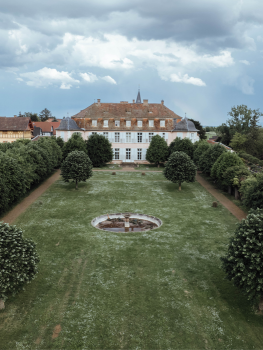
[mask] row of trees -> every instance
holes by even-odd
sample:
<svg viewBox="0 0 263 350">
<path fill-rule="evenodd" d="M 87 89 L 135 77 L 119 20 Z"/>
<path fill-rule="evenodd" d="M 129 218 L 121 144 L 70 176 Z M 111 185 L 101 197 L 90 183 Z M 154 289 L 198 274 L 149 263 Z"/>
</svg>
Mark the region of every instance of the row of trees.
<svg viewBox="0 0 263 350">
<path fill-rule="evenodd" d="M 43 122 L 49 119 L 49 118 L 53 118 L 53 121 L 57 121 L 56 117 L 52 115 L 51 111 L 50 111 L 46 108 L 39 113 L 40 114 L 30 112 L 26 112 L 23 114 L 20 112 L 19 111 L 18 117 L 28 117 L 32 120 L 30 121 L 39 122 L 39 121 Z"/>
<path fill-rule="evenodd" d="M 62 158 L 62 151 L 55 138 L 42 137 L 39 141 L 32 142 L 29 140 L 18 140 L 13 143 L 0 144 L 0 212 L 6 211 L 12 203 L 20 199 L 35 184 L 40 182 L 47 176 L 52 173 L 55 168 L 60 166 Z"/>
</svg>

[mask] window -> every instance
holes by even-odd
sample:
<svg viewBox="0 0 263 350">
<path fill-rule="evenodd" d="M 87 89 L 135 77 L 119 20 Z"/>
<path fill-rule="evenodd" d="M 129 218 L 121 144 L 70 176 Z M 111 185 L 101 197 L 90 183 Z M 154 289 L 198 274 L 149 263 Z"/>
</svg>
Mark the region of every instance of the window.
<svg viewBox="0 0 263 350">
<path fill-rule="evenodd" d="M 97 120 L 92 120 L 92 126 L 95 127 L 97 126 Z"/>
<path fill-rule="evenodd" d="M 131 142 L 131 133 L 129 132 L 127 133 L 126 134 L 126 140 L 127 144 L 129 142 Z"/>
<path fill-rule="evenodd" d="M 165 133 L 162 133 L 162 138 L 165 139 Z"/>
<path fill-rule="evenodd" d="M 137 133 L 137 142 L 140 143 L 142 142 L 142 133 Z"/>
<path fill-rule="evenodd" d="M 115 121 L 115 127 L 120 127 L 120 121 L 116 120 Z"/>
<path fill-rule="evenodd" d="M 142 127 L 142 121 L 137 121 L 137 125 L 138 127 Z"/>
<path fill-rule="evenodd" d="M 131 121 L 126 121 L 126 127 L 131 127 Z"/>
<path fill-rule="evenodd" d="M 181 139 L 182 139 L 183 135 L 183 133 L 181 132 L 177 132 L 177 137 Z"/>
<path fill-rule="evenodd" d="M 115 148 L 114 151 L 114 158 L 115 160 L 119 160 L 120 149 L 119 148 Z"/>
<path fill-rule="evenodd" d="M 149 120 L 149 127 L 154 127 L 154 121 L 153 120 Z"/>
<path fill-rule="evenodd" d="M 142 150 L 143 149 L 139 148 L 137 150 L 137 159 L 140 160 L 142 159 Z"/>
<path fill-rule="evenodd" d="M 103 136 L 108 139 L 108 132 L 103 132 Z"/>
<path fill-rule="evenodd" d="M 151 142 L 152 138 L 154 135 L 154 133 L 149 133 L 149 144 Z"/>
<path fill-rule="evenodd" d="M 131 149 L 130 148 L 126 148 L 126 160 L 130 160 L 131 158 Z"/>
<path fill-rule="evenodd" d="M 193 141 L 194 137 L 194 133 L 191 133 L 191 138 Z"/>
<path fill-rule="evenodd" d="M 104 124 L 103 125 L 104 127 L 108 127 L 108 120 L 104 120 Z"/>
<path fill-rule="evenodd" d="M 120 133 L 119 132 L 115 132 L 115 142 L 120 142 Z"/>
<path fill-rule="evenodd" d="M 92 136 L 93 135 L 97 134 L 97 132 L 92 132 Z"/>
<path fill-rule="evenodd" d="M 161 120 L 160 123 L 160 127 L 165 127 L 165 120 Z"/>
</svg>

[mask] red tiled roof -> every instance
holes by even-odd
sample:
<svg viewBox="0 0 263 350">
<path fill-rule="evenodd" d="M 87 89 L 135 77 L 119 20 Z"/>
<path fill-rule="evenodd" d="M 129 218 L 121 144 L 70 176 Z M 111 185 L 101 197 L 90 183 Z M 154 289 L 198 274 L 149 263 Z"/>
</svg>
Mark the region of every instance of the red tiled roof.
<svg viewBox="0 0 263 350">
<path fill-rule="evenodd" d="M 53 135 L 56 135 L 56 131 L 55 129 L 59 127 L 60 123 L 60 121 L 56 122 L 33 122 L 33 126 L 39 127 L 41 128 L 43 132 L 51 132 L 51 126 L 53 126 Z"/>
<path fill-rule="evenodd" d="M 0 117 L 0 130 L 3 131 L 28 131 L 33 130 L 33 126 L 31 121 L 29 117 Z"/>
</svg>

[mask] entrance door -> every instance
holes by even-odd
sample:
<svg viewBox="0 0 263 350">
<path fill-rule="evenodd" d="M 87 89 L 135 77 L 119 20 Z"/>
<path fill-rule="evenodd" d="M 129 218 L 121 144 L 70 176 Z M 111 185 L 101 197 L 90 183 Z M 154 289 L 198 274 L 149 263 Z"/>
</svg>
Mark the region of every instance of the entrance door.
<svg viewBox="0 0 263 350">
<path fill-rule="evenodd" d="M 126 148 L 126 155 L 125 160 L 126 162 L 130 162 L 131 160 L 131 149 L 130 148 Z"/>
</svg>

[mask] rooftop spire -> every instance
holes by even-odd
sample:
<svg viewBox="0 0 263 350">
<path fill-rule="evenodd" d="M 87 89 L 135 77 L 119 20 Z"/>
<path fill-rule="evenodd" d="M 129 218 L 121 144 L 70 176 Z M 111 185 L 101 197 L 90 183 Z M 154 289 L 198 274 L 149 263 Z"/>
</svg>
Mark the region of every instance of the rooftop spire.
<svg viewBox="0 0 263 350">
<path fill-rule="evenodd" d="M 141 101 L 140 90 L 139 88 L 137 96 L 136 103 L 143 103 Z"/>
</svg>

